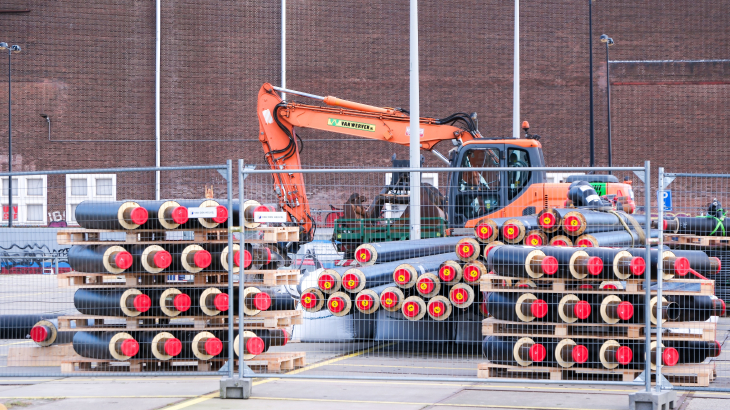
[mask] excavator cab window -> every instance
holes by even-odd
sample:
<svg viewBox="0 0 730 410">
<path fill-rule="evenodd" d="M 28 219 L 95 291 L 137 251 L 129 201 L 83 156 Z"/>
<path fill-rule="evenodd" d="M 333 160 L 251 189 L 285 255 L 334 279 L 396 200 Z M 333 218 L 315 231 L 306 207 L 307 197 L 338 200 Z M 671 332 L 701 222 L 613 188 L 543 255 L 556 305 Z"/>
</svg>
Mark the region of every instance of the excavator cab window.
<svg viewBox="0 0 730 410">
<path fill-rule="evenodd" d="M 531 172 L 527 171 L 510 171 L 508 174 L 508 199 L 510 201 L 516 197 L 530 184 Z M 513 148 L 508 148 L 508 167 L 529 167 L 531 166 L 529 154 L 526 150 Z"/>
<path fill-rule="evenodd" d="M 482 170 L 480 171 L 467 171 L 459 173 L 458 182 L 458 192 L 454 206 L 456 215 L 463 215 L 466 221 L 493 212 L 500 207 L 501 172 L 497 171 Z M 501 150 L 494 148 L 486 149 L 471 149 L 463 155 L 460 167 L 469 168 L 500 168 Z"/>
</svg>

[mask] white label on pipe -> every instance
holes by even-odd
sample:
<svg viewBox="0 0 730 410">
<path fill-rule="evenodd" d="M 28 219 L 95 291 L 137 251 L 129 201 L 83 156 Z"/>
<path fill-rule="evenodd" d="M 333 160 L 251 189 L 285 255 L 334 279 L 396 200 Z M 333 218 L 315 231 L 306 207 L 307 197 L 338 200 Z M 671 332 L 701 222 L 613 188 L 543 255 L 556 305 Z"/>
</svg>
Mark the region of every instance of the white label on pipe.
<svg viewBox="0 0 730 410">
<path fill-rule="evenodd" d="M 589 202 L 600 201 L 600 197 L 599 197 L 596 195 L 588 195 L 590 196 L 586 197 L 586 201 Z"/>
<path fill-rule="evenodd" d="M 287 222 L 287 212 L 254 212 L 254 222 L 265 223 Z"/>
<path fill-rule="evenodd" d="M 188 218 L 212 218 L 217 216 L 217 211 L 216 207 L 192 207 L 188 209 Z"/>
</svg>

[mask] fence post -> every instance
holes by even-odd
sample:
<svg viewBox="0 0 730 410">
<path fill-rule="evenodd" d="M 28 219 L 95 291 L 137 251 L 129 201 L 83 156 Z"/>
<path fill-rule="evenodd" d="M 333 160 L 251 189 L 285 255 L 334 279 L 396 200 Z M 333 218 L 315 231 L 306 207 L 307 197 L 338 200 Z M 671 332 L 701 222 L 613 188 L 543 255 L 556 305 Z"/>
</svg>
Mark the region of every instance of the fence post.
<svg viewBox="0 0 730 410">
<path fill-rule="evenodd" d="M 645 313 L 645 350 L 647 353 L 645 356 L 645 384 L 646 392 L 651 391 L 651 358 L 649 354 L 651 343 L 651 327 L 650 314 L 651 308 L 648 302 L 651 298 L 651 280 L 650 269 L 647 269 L 644 282 L 645 292 Z M 651 235 L 651 191 L 650 162 L 645 160 L 645 174 L 644 178 L 645 202 L 645 222 L 646 226 L 645 247 L 646 252 L 645 259 L 650 268 L 651 254 L 651 247 L 650 243 Z"/>
<path fill-rule="evenodd" d="M 657 300 L 656 315 L 657 320 L 656 331 L 656 391 L 661 393 L 662 381 L 662 343 L 662 317 L 661 313 L 662 309 L 662 298 L 663 274 L 662 270 L 663 266 L 663 223 L 662 225 L 664 208 L 663 204 L 664 182 L 664 167 L 658 167 L 658 187 L 657 198 L 658 220 L 657 227 L 660 232 L 658 236 L 657 279 L 657 292 L 656 296 Z M 651 351 L 647 351 L 648 356 Z"/>
<path fill-rule="evenodd" d="M 238 322 L 239 352 L 243 352 L 244 346 L 244 311 L 245 263 L 244 264 L 245 240 L 244 211 L 243 202 L 244 204 L 244 159 L 238 159 L 238 186 L 239 208 L 240 241 L 239 256 L 240 263 L 239 270 L 239 286 L 238 291 L 239 303 L 238 310 L 239 308 Z M 239 378 L 243 379 L 245 366 L 244 361 L 243 354 L 239 354 Z"/>
</svg>

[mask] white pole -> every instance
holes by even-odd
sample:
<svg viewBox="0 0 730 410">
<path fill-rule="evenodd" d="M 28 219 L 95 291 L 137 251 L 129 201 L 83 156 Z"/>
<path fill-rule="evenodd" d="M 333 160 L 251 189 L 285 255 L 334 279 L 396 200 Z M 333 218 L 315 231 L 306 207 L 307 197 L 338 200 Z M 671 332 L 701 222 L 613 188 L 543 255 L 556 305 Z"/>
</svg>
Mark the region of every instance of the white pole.
<svg viewBox="0 0 730 410">
<path fill-rule="evenodd" d="M 411 0 L 410 3 L 410 139 L 409 143 L 410 163 L 410 168 L 420 168 L 420 135 L 419 86 L 418 19 L 417 4 L 417 0 Z M 420 239 L 421 230 L 420 223 L 420 173 L 416 172 L 412 172 L 410 176 L 410 240 L 416 240 Z"/>
<path fill-rule="evenodd" d="M 160 87 L 161 53 L 161 0 L 156 0 L 156 39 L 155 62 L 155 167 L 161 167 L 160 154 Z M 155 171 L 155 199 L 160 201 L 160 171 Z"/>
<path fill-rule="evenodd" d="M 521 127 L 520 118 L 520 61 L 519 38 L 519 0 L 515 0 L 515 13 L 514 36 L 514 62 L 513 85 L 513 138 L 520 138 L 520 131 Z"/>
<path fill-rule="evenodd" d="M 281 88 L 286 88 L 286 0 L 281 0 Z M 281 96 L 282 100 L 286 100 L 286 93 L 282 93 Z"/>
</svg>

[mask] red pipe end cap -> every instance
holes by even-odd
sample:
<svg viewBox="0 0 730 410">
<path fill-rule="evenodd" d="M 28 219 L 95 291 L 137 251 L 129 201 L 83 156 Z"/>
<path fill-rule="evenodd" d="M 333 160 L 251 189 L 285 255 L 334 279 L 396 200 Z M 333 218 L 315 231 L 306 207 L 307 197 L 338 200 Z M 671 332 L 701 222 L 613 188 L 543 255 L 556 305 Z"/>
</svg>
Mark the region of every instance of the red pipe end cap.
<svg viewBox="0 0 730 410">
<path fill-rule="evenodd" d="M 46 326 L 34 326 L 30 332 L 31 339 L 35 342 L 39 343 L 43 342 L 47 340 L 50 334 Z"/>
<path fill-rule="evenodd" d="M 529 234 L 525 240 L 525 243 L 530 245 L 533 246 L 542 246 L 543 244 L 543 240 L 541 236 L 539 235 L 531 234 L 530 236 Z"/>
<path fill-rule="evenodd" d="M 716 260 L 717 268 L 716 274 L 719 274 L 721 270 L 722 263 L 720 258 L 716 257 L 712 257 L 709 259 L 713 259 Z"/>
<path fill-rule="evenodd" d="M 552 246 L 557 246 L 562 247 L 560 246 L 564 247 L 568 246 L 567 242 L 561 239 L 560 239 L 553 241 Z"/>
<path fill-rule="evenodd" d="M 410 276 L 411 276 L 410 272 L 406 269 L 399 269 L 394 272 L 394 281 L 399 285 L 406 285 L 410 280 Z"/>
<path fill-rule="evenodd" d="M 467 265 L 463 271 L 464 275 L 463 276 L 464 281 L 468 283 L 473 283 L 478 282 L 481 276 L 481 273 L 478 267 L 471 265 Z"/>
<path fill-rule="evenodd" d="M 487 239 L 492 236 L 493 232 L 493 228 L 488 224 L 480 224 L 475 231 L 476 235 L 481 239 Z"/>
<path fill-rule="evenodd" d="M 233 255 L 233 261 L 236 267 L 240 267 L 240 251 L 235 251 Z M 244 258 L 245 260 L 245 255 Z"/>
<path fill-rule="evenodd" d="M 361 310 L 368 310 L 372 308 L 374 302 L 373 298 L 370 295 L 366 294 L 362 294 L 357 296 L 356 301 L 356 306 Z"/>
<path fill-rule="evenodd" d="M 667 220 L 663 220 L 663 231 L 666 231 L 668 227 L 668 222 Z"/>
<path fill-rule="evenodd" d="M 469 242 L 463 242 L 456 247 L 457 254 L 461 257 L 464 258 L 468 258 L 472 256 L 474 254 L 475 250 L 473 244 Z"/>
<path fill-rule="evenodd" d="M 422 294 L 428 294 L 432 292 L 434 290 L 435 286 L 433 280 L 427 277 L 423 277 L 425 278 L 421 278 L 417 281 L 417 285 L 418 291 Z"/>
<path fill-rule="evenodd" d="M 721 345 L 718 341 L 714 341 L 714 346 L 712 346 L 712 352 L 710 355 L 710 357 L 719 357 L 721 353 L 722 349 L 721 350 Z"/>
<path fill-rule="evenodd" d="M 176 356 L 180 354 L 182 350 L 182 344 L 180 340 L 176 338 L 172 338 L 165 341 L 164 346 L 165 353 L 170 356 Z"/>
<path fill-rule="evenodd" d="M 152 304 L 151 298 L 147 295 L 143 294 L 139 294 L 134 297 L 133 304 L 135 310 L 141 313 L 145 313 L 151 308 Z"/>
<path fill-rule="evenodd" d="M 603 270 L 603 261 L 598 257 L 589 257 L 588 262 L 587 260 L 587 265 L 589 273 L 590 274 L 595 276 L 600 275 Z"/>
<path fill-rule="evenodd" d="M 128 252 L 124 251 L 125 252 L 119 252 L 115 255 L 114 262 L 117 267 L 124 270 L 130 268 L 133 263 L 133 259 L 132 255 Z"/>
<path fill-rule="evenodd" d="M 154 263 L 157 268 L 164 269 L 170 266 L 172 262 L 172 257 L 170 253 L 164 250 L 156 252 L 153 258 Z"/>
<path fill-rule="evenodd" d="M 512 240 L 518 237 L 520 233 L 520 231 L 519 227 L 514 224 L 510 223 L 503 226 L 502 231 L 504 237 L 509 240 Z"/>
<path fill-rule="evenodd" d="M 536 343 L 531 346 L 529 350 L 529 354 L 530 358 L 533 362 L 541 362 L 545 359 L 546 355 L 546 348 L 542 344 Z"/>
<path fill-rule="evenodd" d="M 485 250 L 484 253 L 484 258 L 487 259 L 491 250 L 494 246 L 495 245 L 488 245 Z"/>
<path fill-rule="evenodd" d="M 131 339 L 126 339 L 122 342 L 121 347 L 121 354 L 125 356 L 132 357 L 136 355 L 139 351 L 139 344 L 136 340 L 129 338 Z"/>
<path fill-rule="evenodd" d="M 551 213 L 546 213 L 540 218 L 539 223 L 539 225 L 543 228 L 551 228 L 556 225 L 556 220 L 555 216 Z"/>
<path fill-rule="evenodd" d="M 335 280 L 333 276 L 329 274 L 323 274 L 319 276 L 318 284 L 319 288 L 325 291 L 329 291 L 329 290 L 334 288 L 335 284 Z"/>
<path fill-rule="evenodd" d="M 259 337 L 251 337 L 246 341 L 245 345 L 246 353 L 254 355 L 258 355 L 264 352 L 265 348 L 265 344 L 263 340 Z"/>
<path fill-rule="evenodd" d="M 360 284 L 360 281 L 358 276 L 354 274 L 350 273 L 344 275 L 342 279 L 342 285 L 345 289 L 350 290 L 356 289 Z"/>
<path fill-rule="evenodd" d="M 186 207 L 182 206 L 179 206 L 174 209 L 173 210 L 171 216 L 174 223 L 180 224 L 184 224 L 189 220 L 188 211 Z"/>
<path fill-rule="evenodd" d="M 369 262 L 371 260 L 372 256 L 371 252 L 367 249 L 362 249 L 356 252 L 356 258 L 358 262 L 363 263 Z"/>
<path fill-rule="evenodd" d="M 197 268 L 207 268 L 212 262 L 212 257 L 209 251 L 203 250 L 197 250 L 194 256 L 194 262 Z"/>
<path fill-rule="evenodd" d="M 548 312 L 548 304 L 544 300 L 538 299 L 531 304 L 530 310 L 533 316 L 537 318 L 542 318 L 546 316 Z"/>
<path fill-rule="evenodd" d="M 228 294 L 222 293 L 215 295 L 213 302 L 214 306 L 215 306 L 216 310 L 223 311 L 228 311 L 229 307 L 229 298 Z"/>
<path fill-rule="evenodd" d="M 586 239 L 582 239 L 578 241 L 576 245 L 579 247 L 593 247 L 593 243 L 590 240 Z"/>
<path fill-rule="evenodd" d="M 191 297 L 186 294 L 177 294 L 173 300 L 173 304 L 176 310 L 180 312 L 184 312 L 190 309 L 191 305 Z"/>
<path fill-rule="evenodd" d="M 380 297 L 380 301 L 382 306 L 389 308 L 395 307 L 398 303 L 399 299 L 399 297 L 395 292 L 389 291 L 387 292 L 383 292 Z"/>
<path fill-rule="evenodd" d="M 678 257 L 674 262 L 674 267 L 675 273 L 679 276 L 684 276 L 688 274 L 690 269 L 690 264 L 687 258 L 683 257 Z"/>
<path fill-rule="evenodd" d="M 248 268 L 251 266 L 252 262 L 252 255 L 248 250 L 244 250 L 244 268 Z M 236 263 L 240 263 L 240 261 Z"/>
<path fill-rule="evenodd" d="M 719 313 L 717 308 L 714 308 L 715 313 L 717 313 L 716 317 L 717 316 L 724 317 L 726 314 L 726 305 L 723 299 L 716 299 L 713 303 L 713 307 L 715 307 L 717 303 L 718 304 L 720 305 Z"/>
<path fill-rule="evenodd" d="M 290 337 L 286 330 L 282 329 L 281 328 L 283 337 L 283 342 L 281 345 L 281 346 L 285 346 L 290 338 Z"/>
<path fill-rule="evenodd" d="M 617 290 L 617 286 L 613 284 L 607 284 L 601 289 L 610 290 Z"/>
<path fill-rule="evenodd" d="M 582 320 L 586 319 L 590 316 L 591 312 L 591 304 L 586 301 L 579 301 L 574 307 L 574 312 L 576 316 L 577 317 Z"/>
<path fill-rule="evenodd" d="M 480 303 L 479 304 L 479 308 L 482 314 L 486 317 L 490 316 L 487 308 L 487 304 L 486 302 L 482 302 Z M 484 300 L 488 299 L 485 296 Z"/>
<path fill-rule="evenodd" d="M 267 293 L 261 292 L 253 296 L 253 301 L 254 307 L 258 310 L 264 311 L 269 309 L 271 305 L 271 297 Z"/>
<path fill-rule="evenodd" d="M 409 301 L 404 304 L 402 308 L 403 312 L 406 317 L 415 317 L 419 314 L 420 310 L 420 308 L 419 304 L 413 301 Z"/>
<path fill-rule="evenodd" d="M 555 257 L 551 256 L 546 256 L 541 263 L 541 267 L 544 274 L 549 275 L 554 275 L 558 270 L 558 261 Z"/>
<path fill-rule="evenodd" d="M 145 208 L 139 207 L 138 207 L 133 210 L 132 210 L 130 214 L 130 218 L 134 224 L 138 225 L 142 225 L 147 222 L 148 218 L 148 212 Z"/>
<path fill-rule="evenodd" d="M 646 263 L 643 257 L 633 257 L 630 263 L 630 270 L 633 275 L 643 275 L 646 269 Z"/>
<path fill-rule="evenodd" d="M 588 359 L 589 352 L 586 346 L 582 345 L 577 345 L 573 347 L 572 353 L 571 355 L 574 362 L 579 363 L 585 363 Z"/>
<path fill-rule="evenodd" d="M 342 298 L 338 297 L 334 297 L 329 300 L 328 305 L 329 310 L 334 313 L 338 313 L 342 312 L 345 308 L 346 306 L 345 302 Z"/>
<path fill-rule="evenodd" d="M 634 308 L 632 303 L 627 301 L 622 301 L 624 302 L 620 302 L 617 308 L 617 312 L 620 319 L 625 321 L 631 319 L 634 313 Z"/>
<path fill-rule="evenodd" d="M 442 281 L 447 282 L 451 281 L 455 278 L 456 272 L 454 268 L 450 266 L 444 266 L 440 268 L 439 273 L 439 277 Z"/>
<path fill-rule="evenodd" d="M 579 230 L 581 228 L 582 224 L 579 218 L 575 216 L 571 215 L 565 218 L 564 223 L 564 229 L 569 232 L 575 232 Z"/>
<path fill-rule="evenodd" d="M 589 284 L 583 284 L 579 286 L 579 289 L 593 289 L 593 286 Z"/>
<path fill-rule="evenodd" d="M 622 346 L 617 349 L 616 354 L 617 361 L 622 365 L 627 365 L 632 361 L 633 357 L 633 353 L 630 347 L 626 346 Z"/>
<path fill-rule="evenodd" d="M 221 340 L 217 338 L 213 337 L 214 338 L 209 338 L 205 341 L 204 345 L 205 353 L 209 355 L 216 356 L 221 353 L 223 349 L 223 345 Z"/>
<path fill-rule="evenodd" d="M 220 224 L 226 222 L 228 219 L 228 211 L 226 207 L 224 206 L 218 205 L 216 208 L 216 216 L 212 218 L 213 221 Z"/>
<path fill-rule="evenodd" d="M 664 366 L 673 366 L 677 364 L 679 360 L 679 352 L 674 348 L 670 347 L 666 348 L 662 351 L 662 358 Z"/>
<path fill-rule="evenodd" d="M 315 294 L 311 292 L 305 292 L 301 297 L 300 301 L 303 307 L 309 309 L 310 309 L 314 308 L 317 304 L 318 300 L 316 294 Z"/>
<path fill-rule="evenodd" d="M 428 306 L 428 310 L 430 315 L 434 317 L 439 317 L 444 316 L 447 310 L 446 307 L 444 303 L 440 301 L 435 301 L 437 302 L 430 303 Z"/>
<path fill-rule="evenodd" d="M 451 302 L 458 306 L 464 304 L 468 299 L 468 293 L 465 289 L 461 288 L 454 288 L 450 293 L 449 297 L 451 301 Z"/>
</svg>

